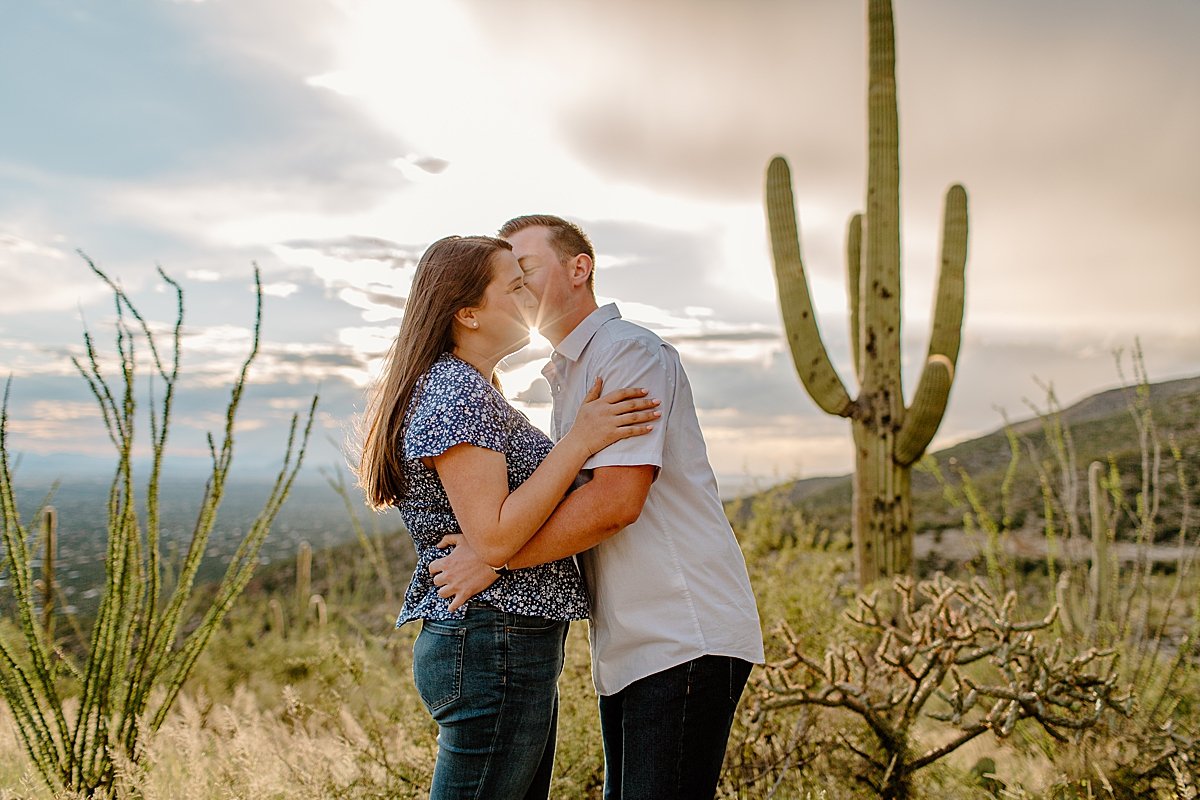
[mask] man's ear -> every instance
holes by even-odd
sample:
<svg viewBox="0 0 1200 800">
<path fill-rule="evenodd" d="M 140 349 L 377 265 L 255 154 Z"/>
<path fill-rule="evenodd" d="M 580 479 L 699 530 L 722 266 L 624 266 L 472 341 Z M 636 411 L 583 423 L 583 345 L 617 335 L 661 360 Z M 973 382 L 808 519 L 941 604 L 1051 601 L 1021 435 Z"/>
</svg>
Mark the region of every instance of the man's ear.
<svg viewBox="0 0 1200 800">
<path fill-rule="evenodd" d="M 577 287 L 586 285 L 594 267 L 592 259 L 586 254 L 577 254 L 571 263 L 571 282 L 573 286 Z"/>
</svg>

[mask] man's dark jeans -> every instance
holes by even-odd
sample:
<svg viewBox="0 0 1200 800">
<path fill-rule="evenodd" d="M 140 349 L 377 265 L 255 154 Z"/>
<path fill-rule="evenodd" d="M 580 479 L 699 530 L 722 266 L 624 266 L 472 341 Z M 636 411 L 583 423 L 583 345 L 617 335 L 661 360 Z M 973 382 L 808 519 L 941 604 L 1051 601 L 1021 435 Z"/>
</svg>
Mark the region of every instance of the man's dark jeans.
<svg viewBox="0 0 1200 800">
<path fill-rule="evenodd" d="M 752 667 L 749 662 L 724 656 L 704 656 L 636 681 L 615 695 L 601 696 L 599 702 L 605 758 L 604 800 L 701 800 L 714 797 L 735 710 Z"/>
</svg>

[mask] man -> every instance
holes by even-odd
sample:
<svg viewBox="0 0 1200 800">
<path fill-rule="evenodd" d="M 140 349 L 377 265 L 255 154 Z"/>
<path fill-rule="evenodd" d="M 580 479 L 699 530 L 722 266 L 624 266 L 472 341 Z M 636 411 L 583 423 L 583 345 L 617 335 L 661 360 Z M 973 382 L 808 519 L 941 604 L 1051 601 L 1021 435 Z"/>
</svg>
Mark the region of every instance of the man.
<svg viewBox="0 0 1200 800">
<path fill-rule="evenodd" d="M 512 244 L 529 288 L 539 300 L 539 332 L 555 346 L 544 372 L 552 392 L 552 438 L 559 439 L 570 427 L 588 389 L 598 376 L 606 387 L 641 387 L 660 402 L 661 418 L 649 435 L 622 440 L 592 456 L 583 468 L 590 479 L 570 494 L 533 538 L 502 569 L 520 569 L 576 553 L 591 599 L 590 633 L 593 677 L 598 693 L 605 751 L 605 800 L 694 799 L 714 796 L 734 712 L 753 663 L 763 663 L 762 632 L 744 560 L 720 503 L 687 379 L 676 350 L 650 331 L 622 319 L 615 305 L 598 307 L 594 294 L 594 250 L 580 228 L 556 216 L 536 215 L 510 219 L 498 233 Z M 485 567 L 468 548 L 462 546 L 430 567 L 443 596 L 454 596 L 458 606 L 483 588 Z"/>
</svg>

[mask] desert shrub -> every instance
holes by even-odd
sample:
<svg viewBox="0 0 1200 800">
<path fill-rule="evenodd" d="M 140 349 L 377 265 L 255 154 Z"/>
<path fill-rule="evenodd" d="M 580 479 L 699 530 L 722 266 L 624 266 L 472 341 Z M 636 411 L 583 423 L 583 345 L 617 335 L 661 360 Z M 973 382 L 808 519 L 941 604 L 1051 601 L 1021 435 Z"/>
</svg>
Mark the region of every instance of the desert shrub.
<svg viewBox="0 0 1200 800">
<path fill-rule="evenodd" d="M 4 556 L 16 624 L 0 634 L 0 685 L 29 762 L 50 789 L 89 796 L 115 793 L 119 775 L 135 769 L 145 753 L 143 744 L 163 723 L 195 664 L 253 572 L 263 542 L 303 460 L 316 404 L 314 396 L 306 427 L 298 431 L 298 418 L 294 416 L 283 463 L 270 494 L 203 605 L 193 606 L 193 584 L 215 521 L 233 456 L 235 417 L 258 346 L 261 327 L 261 284 L 256 270 L 257 303 L 252 347 L 233 384 L 220 445 L 209 436 L 212 463 L 201 508 L 186 554 L 177 572 L 168 576 L 160 546 L 159 482 L 180 374 L 183 290 L 160 270 L 161 277 L 175 293 L 177 314 L 167 352 L 125 292 L 89 261 L 92 271 L 112 289 L 116 315 L 116 356 L 101 355 L 88 331 L 84 331 L 85 359 L 72 359 L 98 403 L 117 458 L 107 506 L 107 535 L 106 576 L 99 607 L 79 663 L 57 644 L 53 627 L 36 612 L 39 591 L 34 582 L 29 533 L 17 509 L 6 433 L 8 386 L 0 412 L 0 504 L 2 508 Z M 152 465 L 144 492 L 145 518 L 140 519 L 132 458 L 141 434 L 135 390 L 138 382 L 136 350 L 146 347 L 160 393 L 147 412 Z M 42 603 L 55 580 L 42 563 Z"/>
<path fill-rule="evenodd" d="M 1196 452 L 1185 452 L 1174 434 L 1164 435 L 1157 425 L 1151 389 L 1139 348 L 1132 355 L 1134 382 L 1125 389 L 1125 404 L 1137 439 L 1137 455 L 1079 464 L 1076 434 L 1065 421 L 1050 386 L 1038 426 L 1039 437 L 1008 431 L 1013 446 L 1010 475 L 1021 457 L 1031 463 L 1041 495 L 1041 523 L 1047 546 L 1043 563 L 1014 558 L 1005 538 L 1013 531 L 1002 499 L 998 512 L 974 490 L 969 474 L 951 464 L 959 479 L 955 485 L 938 474 L 948 498 L 963 515 L 967 528 L 981 531 L 981 571 L 995 589 L 1015 588 L 1027 606 L 1052 593 L 1062 613 L 1054 633 L 1069 649 L 1105 648 L 1117 655 L 1118 679 L 1132 687 L 1134 701 L 1127 716 L 1107 718 L 1068 748 L 1051 748 L 1058 769 L 1048 792 L 1092 792 L 1096 797 L 1175 797 L 1179 786 L 1200 784 L 1197 736 L 1200 731 L 1198 652 L 1200 606 L 1194 602 L 1198 585 L 1195 569 L 1199 549 L 1192 519 L 1192 488 L 1196 480 Z M 1155 545 L 1173 544 L 1172 552 L 1159 556 Z"/>
<path fill-rule="evenodd" d="M 766 690 L 757 695 L 753 714 L 760 719 L 779 707 L 806 706 L 846 710 L 862 721 L 857 730 L 822 737 L 826 751 L 857 756 L 857 768 L 849 772 L 871 792 L 885 798 L 915 797 L 914 775 L 986 732 L 1007 738 L 1023 720 L 1032 720 L 1058 742 L 1074 741 L 1112 712 L 1127 714 L 1128 696 L 1118 684 L 1112 652 L 1065 653 L 1060 640 L 1047 641 L 1036 635 L 1052 626 L 1057 610 L 1040 619 L 1019 622 L 1015 617 L 1016 594 L 997 599 L 980 580 L 970 585 L 940 575 L 929 582 L 898 578 L 887 595 L 860 596 L 848 620 L 865 634 L 865 640 L 830 644 L 821 659 L 807 654 L 804 646 L 785 624 L 781 629 L 789 651 L 785 658 L 767 665 L 765 678 Z M 918 722 L 943 722 L 926 741 L 917 735 Z"/>
<path fill-rule="evenodd" d="M 752 501 L 751 511 L 732 515 L 745 556 L 763 625 L 787 624 L 808 647 L 819 648 L 840 625 L 841 614 L 858 590 L 845 532 L 832 534 L 807 520 L 778 489 Z M 848 797 L 843 786 L 833 776 L 808 770 L 823 750 L 814 733 L 819 721 L 806 709 L 777 709 L 767 716 L 752 713 L 755 698 L 767 691 L 762 670 L 754 669 L 730 737 L 719 796 L 744 798 L 789 797 Z M 767 660 L 784 659 L 788 644 L 778 636 L 766 636 Z"/>
</svg>

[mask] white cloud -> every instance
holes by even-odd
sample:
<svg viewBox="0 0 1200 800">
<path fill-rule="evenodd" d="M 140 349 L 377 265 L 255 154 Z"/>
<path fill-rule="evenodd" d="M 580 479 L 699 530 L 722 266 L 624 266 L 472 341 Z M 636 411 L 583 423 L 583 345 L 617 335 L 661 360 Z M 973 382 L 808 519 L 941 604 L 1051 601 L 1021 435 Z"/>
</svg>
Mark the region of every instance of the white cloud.
<svg viewBox="0 0 1200 800">
<path fill-rule="evenodd" d="M 185 276 L 190 280 L 201 282 L 216 282 L 222 279 L 222 275 L 214 270 L 200 269 L 190 270 L 185 272 Z"/>
<path fill-rule="evenodd" d="M 98 281 L 90 282 L 91 273 L 83 260 L 73 254 L 66 253 L 59 245 L 62 240 L 61 235 L 50 233 L 44 223 L 30 222 L 29 227 L 41 230 L 37 233 L 0 233 L 0 277 L 5 289 L 0 295 L 0 313 L 11 314 L 37 311 L 60 312 L 75 308 L 81 297 L 88 300 L 104 295 L 108 290 Z"/>
<path fill-rule="evenodd" d="M 285 298 L 289 297 L 300 289 L 299 285 L 289 282 L 276 282 L 262 285 L 262 291 L 264 295 Z"/>
<path fill-rule="evenodd" d="M 31 408 L 32 415 L 41 422 L 60 422 L 84 419 L 89 421 L 101 417 L 96 403 L 57 400 L 55 401 L 42 400 L 33 402 Z"/>
<path fill-rule="evenodd" d="M 213 412 L 207 412 L 193 415 L 178 415 L 175 419 L 176 424 L 206 432 L 223 430 L 226 424 L 226 416 Z M 261 429 L 267 426 L 267 421 L 261 418 L 254 418 L 242 413 L 235 421 L 235 431 L 242 434 Z"/>
<path fill-rule="evenodd" d="M 733 410 L 715 411 L 701 411 L 699 415 L 711 462 L 727 475 L 741 475 L 765 480 L 771 483 L 793 478 L 846 473 L 853 468 L 853 446 L 846 429 L 849 424 L 839 418 L 814 418 L 781 416 L 761 418 L 754 425 L 747 425 Z"/>
<path fill-rule="evenodd" d="M 0 233 L 0 248 L 6 249 L 17 255 L 35 255 L 60 260 L 66 257 L 66 253 L 59 248 L 31 241 L 10 233 Z"/>
<path fill-rule="evenodd" d="M 18 338 L 1 338 L 0 343 L 0 374 L 23 377 L 28 376 L 59 376 L 76 375 L 77 371 L 70 362 L 70 356 L 85 357 L 84 347 L 78 345 L 50 347 Z"/>
<path fill-rule="evenodd" d="M 252 339 L 252 329 L 243 326 L 227 325 L 217 325 L 204 328 L 191 328 L 185 332 L 182 340 L 183 352 L 208 355 L 224 355 L 239 354 L 244 355 L 249 352 Z"/>
</svg>

